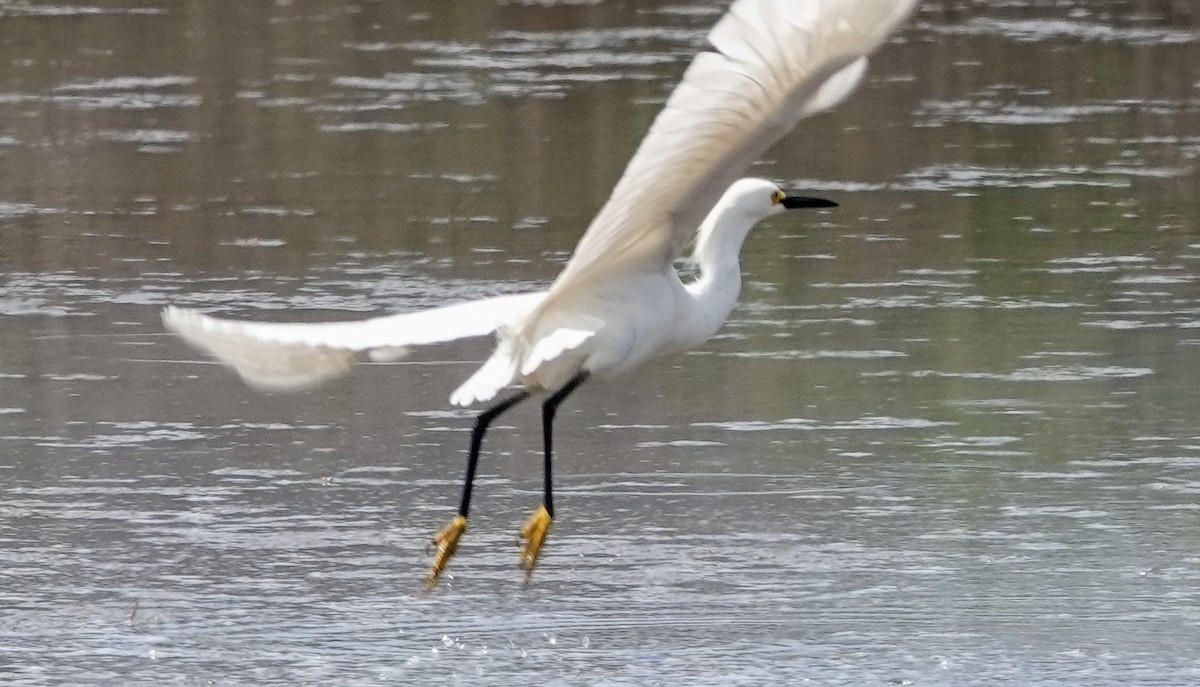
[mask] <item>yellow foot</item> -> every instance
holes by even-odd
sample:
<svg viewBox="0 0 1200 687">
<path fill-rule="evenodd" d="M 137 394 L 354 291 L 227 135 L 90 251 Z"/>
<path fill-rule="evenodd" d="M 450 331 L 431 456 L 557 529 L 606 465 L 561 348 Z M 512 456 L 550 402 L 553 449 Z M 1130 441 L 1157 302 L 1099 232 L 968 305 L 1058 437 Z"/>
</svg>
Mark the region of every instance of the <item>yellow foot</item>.
<svg viewBox="0 0 1200 687">
<path fill-rule="evenodd" d="M 526 580 L 530 576 L 535 566 L 542 546 L 553 518 L 543 504 L 533 513 L 521 528 L 520 535 L 526 542 L 521 558 L 521 568 L 526 571 Z"/>
<path fill-rule="evenodd" d="M 439 576 L 455 552 L 460 538 L 467 525 L 467 518 L 461 515 L 457 515 L 452 519 L 434 535 L 431 544 L 436 547 L 434 559 L 426 579 L 426 588 L 432 588 L 436 583 Z"/>
</svg>

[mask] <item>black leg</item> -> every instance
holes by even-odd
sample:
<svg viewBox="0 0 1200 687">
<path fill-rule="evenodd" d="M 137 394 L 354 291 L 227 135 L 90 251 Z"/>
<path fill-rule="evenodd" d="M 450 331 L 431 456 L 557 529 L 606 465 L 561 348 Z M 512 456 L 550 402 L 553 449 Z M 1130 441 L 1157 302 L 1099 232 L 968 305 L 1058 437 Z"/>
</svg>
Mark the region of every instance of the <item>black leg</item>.
<svg viewBox="0 0 1200 687">
<path fill-rule="evenodd" d="M 523 391 L 478 415 L 471 437 L 467 470 L 458 514 L 434 535 L 432 544 L 436 547 L 434 559 L 426 579 L 426 588 L 432 588 L 456 550 L 460 538 L 466 528 L 471 495 L 483 437 L 490 423 L 508 409 L 528 397 L 529 393 Z"/>
<path fill-rule="evenodd" d="M 551 518 L 555 517 L 552 494 L 552 427 L 558 406 L 589 377 L 589 372 L 583 371 L 578 374 L 545 401 L 542 407 L 544 455 L 544 499 L 543 504 Z"/>
<path fill-rule="evenodd" d="M 549 397 L 543 404 L 544 476 L 544 493 L 542 506 L 535 511 L 521 528 L 521 537 L 526 540 L 521 559 L 521 566 L 526 572 L 526 579 L 528 583 L 554 515 L 552 492 L 552 428 L 557 406 L 589 377 L 587 372 L 580 372 L 565 385 Z"/>
<path fill-rule="evenodd" d="M 479 456 L 484 435 L 490 424 L 500 415 L 529 396 L 529 392 L 521 391 L 516 395 L 483 412 L 477 418 L 472 433 L 470 442 L 468 463 L 458 515 L 467 518 Z"/>
</svg>

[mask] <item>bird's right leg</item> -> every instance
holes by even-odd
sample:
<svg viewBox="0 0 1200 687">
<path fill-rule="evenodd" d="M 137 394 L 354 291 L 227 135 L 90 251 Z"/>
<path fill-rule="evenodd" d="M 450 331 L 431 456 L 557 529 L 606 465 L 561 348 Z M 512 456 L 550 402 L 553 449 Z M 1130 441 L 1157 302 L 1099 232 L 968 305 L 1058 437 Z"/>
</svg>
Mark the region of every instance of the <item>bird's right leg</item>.
<svg viewBox="0 0 1200 687">
<path fill-rule="evenodd" d="M 530 580 L 534 568 L 554 515 L 554 508 L 552 496 L 552 445 L 553 423 L 558 406 L 588 378 L 589 372 L 582 371 L 546 400 L 543 405 L 544 486 L 542 506 L 535 511 L 521 528 L 520 535 L 526 541 L 521 558 L 521 567 L 526 571 L 526 582 Z"/>
<path fill-rule="evenodd" d="M 528 392 L 523 391 L 514 396 L 481 413 L 476 420 L 471 437 L 466 475 L 458 513 L 433 536 L 432 544 L 436 549 L 433 562 L 426 579 L 427 588 L 432 588 L 451 557 L 455 552 L 461 535 L 465 531 L 475 475 L 484 434 L 491 422 L 504 412 L 529 396 Z"/>
</svg>

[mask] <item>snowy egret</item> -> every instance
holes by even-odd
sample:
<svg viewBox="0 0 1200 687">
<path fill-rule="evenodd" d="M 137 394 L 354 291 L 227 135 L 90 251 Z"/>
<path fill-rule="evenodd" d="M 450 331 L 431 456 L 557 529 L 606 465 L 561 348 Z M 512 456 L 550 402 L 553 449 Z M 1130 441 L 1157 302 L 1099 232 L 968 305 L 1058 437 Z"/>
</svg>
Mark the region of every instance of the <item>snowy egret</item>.
<svg viewBox="0 0 1200 687">
<path fill-rule="evenodd" d="M 478 415 L 471 435 L 466 475 L 458 512 L 434 537 L 436 552 L 426 581 L 432 586 L 452 556 L 466 527 L 474 478 L 483 438 L 490 423 L 514 405 L 536 393 L 549 393 L 542 405 L 544 500 L 520 530 L 526 543 L 520 561 L 527 574 L 533 570 L 555 512 L 552 497 L 552 427 L 557 407 L 588 378 L 621 373 L 653 357 L 700 344 L 717 332 L 734 306 L 740 290 L 739 248 L 758 221 L 789 208 L 832 207 L 830 200 L 788 195 L 763 179 L 737 179 L 746 167 L 804 117 L 834 107 L 852 92 L 865 73 L 866 59 L 910 12 L 917 0 L 737 0 L 707 36 L 711 47 L 694 58 L 562 272 L 546 291 L 498 297 L 348 323 L 271 323 L 226 321 L 172 306 L 163 311 L 164 324 L 195 346 L 231 365 L 252 386 L 280 390 L 304 388 L 346 373 L 359 358 L 395 359 L 409 347 L 495 333 L 498 345 L 485 363 L 451 395 L 451 403 L 462 406 L 491 400 L 509 386 L 516 392 Z M 685 285 L 673 265 L 692 238 L 699 278 Z"/>
</svg>

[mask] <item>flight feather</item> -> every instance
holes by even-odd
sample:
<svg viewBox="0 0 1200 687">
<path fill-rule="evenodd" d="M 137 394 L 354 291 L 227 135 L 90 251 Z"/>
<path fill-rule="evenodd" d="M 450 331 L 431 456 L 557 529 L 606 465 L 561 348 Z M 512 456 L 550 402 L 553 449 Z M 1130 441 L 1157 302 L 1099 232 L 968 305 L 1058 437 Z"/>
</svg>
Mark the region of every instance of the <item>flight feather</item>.
<svg viewBox="0 0 1200 687">
<path fill-rule="evenodd" d="M 836 105 L 856 87 L 866 68 L 866 56 L 879 47 L 916 4 L 916 0 L 738 0 L 708 34 L 711 49 L 697 54 L 652 125 L 608 199 L 586 231 L 565 268 L 551 287 L 548 296 L 515 331 L 513 355 L 520 359 L 535 350 L 538 340 L 555 328 L 553 310 L 593 280 L 616 277 L 623 272 L 661 269 L 676 258 L 724 190 L 757 158 L 804 117 Z"/>
</svg>

